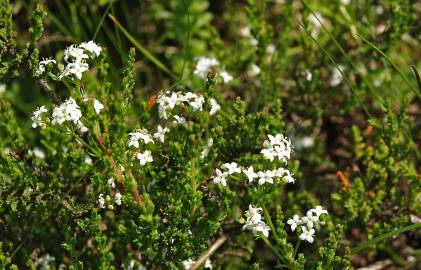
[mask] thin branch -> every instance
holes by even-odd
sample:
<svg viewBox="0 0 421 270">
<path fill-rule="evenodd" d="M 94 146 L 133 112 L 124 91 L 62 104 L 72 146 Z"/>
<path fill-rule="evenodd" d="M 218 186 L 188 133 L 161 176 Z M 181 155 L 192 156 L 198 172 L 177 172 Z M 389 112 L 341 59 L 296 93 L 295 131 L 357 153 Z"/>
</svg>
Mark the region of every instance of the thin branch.
<svg viewBox="0 0 421 270">
<path fill-rule="evenodd" d="M 224 235 L 223 235 L 213 243 L 211 247 L 202 255 L 190 269 L 192 270 L 196 270 L 197 269 L 217 250 L 227 239 L 228 238 Z"/>
</svg>

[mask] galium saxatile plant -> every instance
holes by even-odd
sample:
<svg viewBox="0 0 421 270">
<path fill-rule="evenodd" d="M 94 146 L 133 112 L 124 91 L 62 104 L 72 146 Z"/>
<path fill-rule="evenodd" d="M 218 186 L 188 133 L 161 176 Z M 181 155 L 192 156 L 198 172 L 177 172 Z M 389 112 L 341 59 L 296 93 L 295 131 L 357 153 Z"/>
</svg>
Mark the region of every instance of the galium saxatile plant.
<svg viewBox="0 0 421 270">
<path fill-rule="evenodd" d="M 359 268 L 386 258 L 397 268 L 417 265 L 420 194 L 416 124 L 417 103 L 410 86 L 418 82 L 407 65 L 418 48 L 412 41 L 416 5 L 407 0 L 378 3 L 369 11 L 355 13 L 363 2 L 341 1 L 320 6 L 316 1 L 265 1 L 261 3 L 251 0 L 233 5 L 197 0 L 180 4 L 176 1 L 153 1 L 139 9 L 127 1 L 107 5 L 64 0 L 59 4 L 47 1 L 48 16 L 41 5 L 0 1 L 0 202 L 0 269 L 315 269 L 319 270 Z M 139 11 L 141 20 L 139 27 L 129 26 Z M 385 67 L 394 63 L 400 70 L 399 75 Z M 135 58 L 134 49 L 125 51 L 129 46 L 137 46 L 141 55 Z M 22 12 L 32 14 L 28 28 Z M 213 11 L 224 8 L 223 17 Z M 45 36 L 43 17 L 47 19 Z M 119 14 L 136 15 L 123 18 Z"/>
<path fill-rule="evenodd" d="M 193 92 L 180 89 L 160 91 L 156 96 L 156 102 L 149 108 L 143 104 L 143 121 L 130 127 L 123 120 L 115 121 L 111 113 L 117 107 L 125 104 L 120 93 L 115 91 L 106 96 L 104 87 L 99 92 L 82 90 L 85 72 L 89 72 L 88 60 L 99 59 L 104 52 L 95 42 L 90 42 L 69 46 L 64 53 L 65 68 L 60 72 L 54 61 L 41 60 L 38 69 L 38 75 L 55 80 L 66 80 L 70 95 L 57 105 L 46 104 L 34 110 L 31 127 L 42 136 L 60 136 L 67 145 L 64 151 L 81 151 L 86 168 L 102 164 L 99 171 L 91 174 L 92 179 L 86 178 L 88 190 L 85 196 L 92 199 L 88 211 L 95 216 L 96 224 L 106 222 L 120 230 L 120 234 L 131 234 L 127 240 L 145 255 L 139 263 L 151 266 L 163 263 L 169 267 L 177 266 L 189 269 L 199 262 L 206 268 L 212 269 L 211 258 L 199 259 L 210 245 L 218 232 L 223 233 L 222 225 L 234 200 L 229 193 L 237 191 L 239 184 L 248 190 L 249 203 L 244 205 L 244 217 L 237 223 L 245 235 L 249 231 L 257 238 L 263 237 L 268 244 L 276 230 L 267 209 L 260 205 L 260 197 L 273 192 L 272 185 L 278 188 L 295 183 L 294 175 L 288 167 L 288 161 L 291 157 L 292 142 L 281 133 L 264 133 L 262 128 L 254 139 L 260 149 L 248 162 L 239 156 L 233 161 L 220 156 L 224 131 L 220 127 L 230 118 L 229 114 L 219 114 L 223 109 L 218 101 L 216 80 L 211 73 L 206 79 L 205 89 Z M 178 259 L 167 261 L 140 243 L 161 243 L 168 255 Z M 313 229 L 318 223 L 313 219 L 301 231 L 299 238 L 309 241 L 314 236 Z M 194 221 L 180 226 L 173 223 L 176 214 Z M 129 216 L 138 211 L 150 217 L 133 222 Z M 107 238 L 108 230 L 101 230 L 94 233 Z M 113 265 L 111 258 L 101 257 L 104 263 Z M 175 211 L 174 207 L 183 202 L 186 206 Z M 48 149 L 43 159 L 49 160 L 51 153 Z M 184 247 L 180 253 L 171 247 L 175 246 Z M 116 216 L 110 220 L 108 211 L 114 212 Z M 209 190 L 200 190 L 206 182 Z M 206 196 L 217 196 L 207 202 Z M 200 230 L 208 228 L 205 236 Z M 220 209 L 210 210 L 218 204 Z M 167 197 L 169 201 L 162 200 L 162 196 Z M 215 169 L 212 164 L 221 164 Z M 168 191 L 163 187 L 168 186 L 172 189 Z M 146 235 L 138 229 L 144 228 Z M 134 113 L 136 108 L 128 107 Z M 102 242 L 94 241 L 100 247 Z M 228 203 L 224 196 L 233 202 Z M 269 116 L 267 121 L 274 121 Z M 115 101 L 111 103 L 110 95 Z M 53 73 L 57 67 L 58 73 Z M 191 160 L 185 160 L 189 155 Z M 195 197 L 190 197 L 191 191 Z M 137 239 L 141 242 L 132 242 Z"/>
</svg>

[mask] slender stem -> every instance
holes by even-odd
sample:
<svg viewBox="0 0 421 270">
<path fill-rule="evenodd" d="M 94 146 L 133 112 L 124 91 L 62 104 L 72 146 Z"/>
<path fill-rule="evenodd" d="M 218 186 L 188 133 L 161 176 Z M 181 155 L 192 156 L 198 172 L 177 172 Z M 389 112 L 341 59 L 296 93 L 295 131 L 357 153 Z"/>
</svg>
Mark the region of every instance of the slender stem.
<svg viewBox="0 0 421 270">
<path fill-rule="evenodd" d="M 262 238 L 265 243 L 279 259 L 284 263 L 286 262 L 285 257 L 281 255 L 277 249 L 271 244 L 268 238 L 263 236 Z"/>
<path fill-rule="evenodd" d="M 196 262 L 190 269 L 192 270 L 196 270 L 197 269 L 204 263 L 205 263 L 208 258 L 227 240 L 227 237 L 223 235 L 219 239 L 215 241 L 212 245 Z"/>
<path fill-rule="evenodd" d="M 393 231 L 383 234 L 372 239 L 368 241 L 362 243 L 356 247 L 352 249 L 351 250 L 351 254 L 355 254 L 375 244 L 384 240 L 386 240 L 394 236 L 402 233 L 407 231 L 414 230 L 421 228 L 421 223 L 416 223 Z"/>
<path fill-rule="evenodd" d="M 299 237 L 295 247 L 294 252 L 293 258 L 295 259 L 296 256 L 301 242 L 301 240 Z"/>
<path fill-rule="evenodd" d="M 266 220 L 268 224 L 272 231 L 276 241 L 280 240 L 279 239 L 279 236 L 277 234 L 274 224 L 273 224 L 268 211 L 264 205 L 262 205 L 263 212 Z"/>
</svg>

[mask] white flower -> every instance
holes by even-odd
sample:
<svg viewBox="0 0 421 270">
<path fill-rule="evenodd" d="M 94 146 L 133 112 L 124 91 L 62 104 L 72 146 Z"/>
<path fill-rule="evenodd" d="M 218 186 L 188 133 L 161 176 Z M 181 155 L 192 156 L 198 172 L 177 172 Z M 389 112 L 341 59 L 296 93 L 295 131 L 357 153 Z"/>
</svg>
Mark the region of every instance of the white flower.
<svg viewBox="0 0 421 270">
<path fill-rule="evenodd" d="M 315 230 L 311 228 L 312 229 L 307 229 L 306 227 L 302 226 L 302 232 L 299 237 L 302 241 L 308 241 L 309 243 L 313 243 L 314 239 L 313 237 L 315 232 Z"/>
<path fill-rule="evenodd" d="M 309 136 L 307 136 L 303 137 L 300 141 L 300 145 L 304 148 L 308 148 L 313 146 L 314 144 L 314 138 Z"/>
<path fill-rule="evenodd" d="M 147 270 L 147 268 L 139 262 L 135 261 L 137 260 L 131 259 L 129 262 L 129 264 L 126 270 Z"/>
<path fill-rule="evenodd" d="M 200 158 L 202 159 L 206 157 L 209 153 L 211 146 L 212 148 L 213 142 L 213 138 L 209 138 L 207 141 L 207 142 L 204 148 L 201 153 Z"/>
<path fill-rule="evenodd" d="M 246 211 L 245 215 L 247 218 L 247 219 L 246 223 L 253 224 L 261 222 L 262 216 L 261 217 L 262 208 L 256 208 L 249 204 L 249 209 L 250 210 Z"/>
<path fill-rule="evenodd" d="M 173 117 L 174 119 L 173 124 L 177 124 L 186 125 L 187 123 L 186 117 L 185 119 L 183 116 L 174 115 Z"/>
<path fill-rule="evenodd" d="M 6 84 L 1 84 L 0 82 L 0 94 L 4 93 L 6 90 Z"/>
<path fill-rule="evenodd" d="M 249 27 L 247 26 L 243 27 L 240 30 L 240 35 L 244 37 L 249 37 L 251 35 L 251 31 Z"/>
<path fill-rule="evenodd" d="M 160 94 L 157 99 L 158 109 L 158 110 L 160 118 L 167 119 L 168 119 L 167 113 L 172 110 L 175 106 L 181 102 L 180 97 L 174 92 L 170 94 L 172 95 Z"/>
<path fill-rule="evenodd" d="M 186 260 L 182 262 L 185 269 L 185 270 L 189 270 L 195 263 L 196 262 L 191 259 L 187 259 L 189 260 Z"/>
<path fill-rule="evenodd" d="M 205 101 L 203 96 L 197 96 L 191 101 L 189 101 L 189 104 L 192 108 L 193 112 L 198 111 L 202 111 L 203 109 L 203 105 Z"/>
<path fill-rule="evenodd" d="M 283 143 L 284 143 L 285 139 L 283 135 L 281 134 L 277 134 L 274 136 L 270 134 L 268 135 L 267 135 L 269 139 L 271 145 L 279 145 Z"/>
<path fill-rule="evenodd" d="M 294 183 L 295 181 L 296 180 L 292 177 L 292 173 L 287 169 L 281 168 L 277 168 L 279 169 L 275 169 L 273 172 L 275 176 L 280 178 L 286 182 L 289 183 Z"/>
<path fill-rule="evenodd" d="M 68 63 L 63 71 L 59 76 L 60 81 L 63 77 L 75 75 L 73 76 L 76 76 L 80 81 L 82 77 L 82 73 L 88 70 L 89 69 L 89 65 L 87 63 L 78 61 L 73 63 Z"/>
<path fill-rule="evenodd" d="M 160 125 L 157 126 L 157 131 L 153 134 L 153 138 L 158 139 L 162 142 L 160 143 L 164 143 L 165 139 L 165 133 L 169 132 L 169 129 L 166 127 L 164 127 L 164 128 Z"/>
<path fill-rule="evenodd" d="M 108 184 L 113 188 L 115 188 L 115 183 L 114 178 L 110 177 L 112 178 L 110 178 L 107 180 L 107 184 Z"/>
<path fill-rule="evenodd" d="M 321 214 L 328 214 L 328 211 L 323 209 L 322 206 L 318 205 L 317 207 L 316 205 L 316 208 L 310 210 L 312 213 L 317 214 L 315 215 L 319 218 Z"/>
<path fill-rule="evenodd" d="M 42 106 L 38 108 L 33 112 L 33 117 L 32 115 L 31 119 L 33 122 L 32 127 L 35 128 L 39 127 L 44 128 L 46 127 L 46 123 L 43 121 L 42 116 L 43 112 L 44 113 L 49 111 L 44 107 L 46 106 Z"/>
<path fill-rule="evenodd" d="M 257 232 L 262 232 L 262 234 L 266 237 L 270 236 L 269 235 L 270 228 L 263 222 L 259 222 L 261 223 L 256 224 L 253 228 L 252 230 L 255 235 L 256 233 Z"/>
<path fill-rule="evenodd" d="M 122 197 L 121 193 L 118 192 L 115 194 L 114 201 L 117 205 L 121 205 L 121 201 Z"/>
<path fill-rule="evenodd" d="M 227 185 L 226 180 L 227 175 L 228 177 L 228 173 L 226 172 L 222 172 L 221 170 L 217 169 L 214 171 L 216 172 L 216 176 L 213 178 L 213 182 L 216 184 L 217 184 L 221 183 L 224 187 L 225 186 Z"/>
<path fill-rule="evenodd" d="M 153 159 L 150 151 L 148 150 L 146 150 L 146 151 L 142 153 L 138 152 L 136 155 L 136 157 L 139 161 L 141 166 L 143 166 L 147 163 L 153 162 Z"/>
<path fill-rule="evenodd" d="M 81 133 L 84 133 L 88 131 L 88 129 L 81 121 L 77 121 L 76 125 L 78 129 Z"/>
<path fill-rule="evenodd" d="M 55 263 L 56 258 L 47 253 L 47 254 L 42 255 L 38 260 L 37 263 L 37 269 L 45 270 L 54 269 L 55 269 Z"/>
<path fill-rule="evenodd" d="M 197 60 L 198 60 L 194 71 L 193 74 L 203 79 L 206 79 L 209 71 L 212 71 L 214 67 L 219 65 L 219 61 L 217 59 L 213 58 L 202 57 L 198 57 Z"/>
<path fill-rule="evenodd" d="M 93 162 L 91 157 L 87 156 L 85 158 L 85 162 L 84 160 L 85 164 L 91 165 Z"/>
<path fill-rule="evenodd" d="M 102 109 L 104 109 L 104 105 L 96 99 L 94 99 L 93 104 L 96 114 L 99 114 Z"/>
<path fill-rule="evenodd" d="M 140 130 L 135 130 L 135 131 L 128 134 L 129 135 L 127 143 L 127 147 L 135 146 L 133 147 L 138 148 L 139 148 L 139 140 L 141 139 L 146 144 L 150 143 L 154 143 L 153 137 L 150 135 L 146 129 L 138 129 Z"/>
<path fill-rule="evenodd" d="M 294 215 L 293 218 L 288 220 L 287 223 L 287 224 L 291 226 L 291 230 L 293 231 L 295 230 L 297 226 L 302 224 L 302 222 L 298 215 Z"/>
<path fill-rule="evenodd" d="M 311 13 L 308 18 L 309 21 L 312 25 L 312 33 L 311 31 L 312 36 L 316 36 L 319 34 L 322 27 L 324 23 L 324 19 L 320 13 L 317 12 L 313 13 L 315 14 Z"/>
<path fill-rule="evenodd" d="M 83 49 L 76 46 L 77 45 L 72 45 L 68 47 L 67 47 L 65 51 L 64 52 L 64 60 L 69 63 L 70 63 L 69 58 L 73 58 L 75 61 L 73 62 L 80 62 L 84 59 L 88 59 L 89 57 L 84 51 Z"/>
<path fill-rule="evenodd" d="M 210 259 L 208 258 L 205 262 L 204 268 L 211 269 L 213 269 L 213 267 Z"/>
<path fill-rule="evenodd" d="M 258 177 L 257 173 L 254 172 L 254 170 L 253 166 L 249 166 L 246 170 L 242 170 L 243 172 L 247 177 L 250 183 L 251 182 L 253 182 L 251 181 L 255 180 L 253 179 Z"/>
<path fill-rule="evenodd" d="M 211 114 L 209 115 L 213 115 L 218 111 L 219 111 L 221 107 L 220 106 L 215 99 L 211 98 L 210 101 L 211 109 L 209 113 Z"/>
<path fill-rule="evenodd" d="M 102 193 L 99 195 L 98 204 L 99 202 L 99 207 L 101 208 L 105 208 L 105 200 Z"/>
<path fill-rule="evenodd" d="M 268 237 L 270 228 L 262 221 L 262 215 L 261 217 L 262 208 L 257 208 L 253 207 L 250 203 L 249 208 L 249 210 L 245 212 L 246 220 L 244 227 L 243 225 L 243 230 L 248 229 L 246 230 L 250 230 L 254 233 L 252 234 L 257 234 L 257 232 L 261 232 L 265 237 Z"/>
<path fill-rule="evenodd" d="M 266 52 L 270 53 L 268 54 L 273 54 L 276 50 L 276 46 L 273 44 L 269 44 L 266 49 Z"/>
<path fill-rule="evenodd" d="M 50 58 L 42 58 L 44 59 L 40 61 L 38 65 L 38 68 L 37 73 L 40 75 L 44 73 L 45 71 L 45 66 L 46 66 L 51 63 L 55 64 L 56 62 L 54 59 Z"/>
<path fill-rule="evenodd" d="M 239 168 L 237 163 L 235 162 L 230 162 L 232 163 L 227 163 L 223 164 L 223 167 L 228 170 L 228 175 L 230 175 L 236 173 L 241 173 L 241 169 Z"/>
<path fill-rule="evenodd" d="M 222 71 L 218 74 L 222 77 L 224 81 L 224 83 L 228 83 L 233 80 L 233 76 L 229 74 L 229 73 L 225 71 Z"/>
<path fill-rule="evenodd" d="M 277 158 L 287 164 L 287 160 L 290 159 L 291 154 L 292 150 L 292 145 L 290 140 L 285 137 L 281 134 L 276 134 L 275 136 L 268 134 L 269 142 L 267 139 L 263 144 L 263 146 L 267 148 L 265 148 L 261 150 L 261 152 L 265 158 L 270 159 L 268 160 L 273 161 L 276 156 Z"/>
<path fill-rule="evenodd" d="M 259 75 L 261 72 L 261 71 L 260 67 L 255 64 L 253 64 L 252 63 L 251 68 L 248 73 L 248 75 L 252 77 L 255 76 Z"/>
<path fill-rule="evenodd" d="M 82 116 L 82 114 L 79 107 L 76 102 L 73 98 L 69 98 L 68 100 L 59 106 L 54 108 L 52 115 L 52 118 L 51 123 L 54 125 L 58 124 L 60 125 L 67 121 L 71 121 L 72 122 L 78 127 L 81 132 L 85 132 L 88 130 L 87 129 L 80 120 Z"/>
<path fill-rule="evenodd" d="M 270 147 L 271 148 L 265 148 L 261 150 L 261 152 L 265 158 L 270 160 L 271 161 L 275 160 L 274 159 L 277 154 L 274 150 L 274 149 Z"/>
<path fill-rule="evenodd" d="M 263 185 L 265 183 L 269 183 L 273 184 L 273 177 L 276 175 L 270 170 L 266 170 L 268 171 L 259 171 L 257 174 L 259 179 L 258 181 L 259 185 Z"/>
<path fill-rule="evenodd" d="M 33 148 L 32 152 L 34 156 L 38 158 L 43 159 L 45 158 L 45 154 L 44 151 L 37 147 Z"/>
<path fill-rule="evenodd" d="M 305 76 L 307 81 L 311 81 L 312 79 L 312 74 L 310 70 L 305 70 Z"/>
<path fill-rule="evenodd" d="M 308 212 L 307 210 L 306 216 L 302 217 L 301 220 L 303 224 L 307 224 L 306 225 L 309 229 L 314 227 L 315 224 L 319 221 L 319 217 L 318 216 L 314 216 L 312 211 L 310 209 Z"/>
<path fill-rule="evenodd" d="M 342 74 L 344 70 L 344 66 L 340 65 L 338 67 L 334 67 L 332 73 L 329 84 L 333 87 L 337 86 L 342 82 L 343 78 Z"/>
<path fill-rule="evenodd" d="M 257 46 L 259 42 L 258 41 L 257 39 L 253 38 L 251 38 L 250 41 L 250 45 L 255 46 Z"/>
<path fill-rule="evenodd" d="M 88 42 L 84 42 L 79 45 L 79 47 L 84 49 L 88 51 L 97 57 L 99 56 L 101 51 L 102 51 L 101 47 L 97 45 L 94 41 L 90 41 Z"/>
</svg>

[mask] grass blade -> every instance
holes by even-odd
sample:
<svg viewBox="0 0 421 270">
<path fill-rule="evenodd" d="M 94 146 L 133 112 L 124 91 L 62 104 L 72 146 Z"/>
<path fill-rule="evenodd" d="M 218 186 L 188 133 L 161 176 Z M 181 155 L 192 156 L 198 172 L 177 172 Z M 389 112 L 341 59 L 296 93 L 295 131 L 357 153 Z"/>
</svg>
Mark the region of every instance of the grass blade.
<svg viewBox="0 0 421 270">
<path fill-rule="evenodd" d="M 356 247 L 352 249 L 351 250 L 351 254 L 354 254 L 359 252 L 371 246 L 380 242 L 388 239 L 396 235 L 403 233 L 407 231 L 415 230 L 421 228 L 421 223 L 417 223 L 398 229 L 399 230 L 394 230 L 376 237 L 368 241 L 362 243 Z"/>
<path fill-rule="evenodd" d="M 144 47 L 127 31 L 113 15 L 109 14 L 107 15 L 126 37 L 142 54 L 152 62 L 159 68 L 168 74 L 175 79 L 177 79 L 177 76 L 170 71 L 165 65 L 154 56 Z"/>
<path fill-rule="evenodd" d="M 114 1 L 110 1 L 104 13 L 101 18 L 97 27 L 92 38 L 92 40 L 96 40 L 95 39 L 104 21 L 106 16 L 111 8 L 113 3 L 114 3 Z"/>
<path fill-rule="evenodd" d="M 359 38 L 364 42 L 371 47 L 383 57 L 392 67 L 398 74 L 401 78 L 414 93 L 420 98 L 421 98 L 421 94 L 414 88 L 408 80 L 402 73 L 398 67 L 396 65 L 384 52 L 371 42 L 362 36 L 357 33 L 353 33 L 353 35 Z"/>
</svg>

